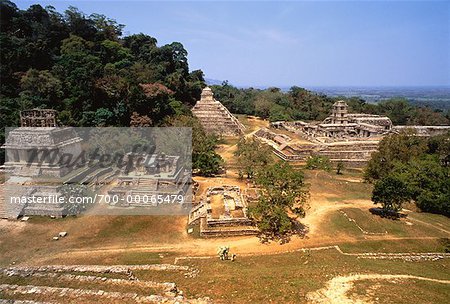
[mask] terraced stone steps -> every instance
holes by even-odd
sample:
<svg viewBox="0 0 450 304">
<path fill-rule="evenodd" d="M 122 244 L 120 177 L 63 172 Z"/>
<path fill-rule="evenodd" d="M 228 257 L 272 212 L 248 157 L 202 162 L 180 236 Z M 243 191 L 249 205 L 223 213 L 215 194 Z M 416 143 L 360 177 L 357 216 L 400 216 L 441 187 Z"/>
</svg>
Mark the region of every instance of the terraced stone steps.
<svg viewBox="0 0 450 304">
<path fill-rule="evenodd" d="M 204 129 L 209 133 L 214 133 L 218 135 L 242 135 L 245 126 L 240 123 L 237 118 L 232 115 L 227 108 L 218 101 L 214 99 L 211 89 L 205 88 L 202 92 L 201 98 L 192 109 L 192 112 L 199 120 Z"/>
<path fill-rule="evenodd" d="M 23 270 L 17 269 L 13 270 L 5 269 L 1 269 L 0 273 L 8 277 L 15 277 L 15 276 L 24 278 L 28 277 L 41 278 L 55 278 L 59 281 L 70 282 L 85 282 L 97 284 L 105 284 L 127 286 L 132 286 L 140 288 L 152 288 L 161 290 L 165 292 L 177 294 L 178 292 L 176 284 L 172 282 L 164 282 L 142 281 L 139 280 L 133 276 L 131 276 L 127 279 L 115 278 L 103 276 L 86 275 L 82 274 L 80 275 L 50 272 L 41 272 L 30 270 Z"/>
<path fill-rule="evenodd" d="M 131 271 L 142 270 L 165 271 L 189 271 L 189 266 L 184 266 L 168 264 L 147 264 L 145 265 L 58 265 L 36 266 L 17 266 L 13 267 L 3 268 L 2 269 L 30 271 L 55 272 L 81 272 L 102 273 L 128 274 Z"/>
<path fill-rule="evenodd" d="M 206 222 L 206 218 L 200 218 L 200 235 L 203 237 L 229 237 L 233 236 L 252 235 L 256 235 L 260 232 L 257 227 L 248 225 L 228 226 L 222 226 L 208 227 Z"/>
<path fill-rule="evenodd" d="M 208 207 L 207 204 L 203 203 L 200 203 L 194 207 L 193 208 L 189 214 L 188 224 L 190 225 L 206 215 Z"/>
<path fill-rule="evenodd" d="M 0 299 L 0 303 L 20 303 L 24 299 L 25 303 L 38 303 L 33 300 L 42 300 L 61 303 L 73 302 L 96 303 L 212 303 L 209 298 L 188 299 L 183 296 L 183 292 L 178 289 L 176 283 L 172 282 L 140 281 L 132 272 L 137 270 L 162 271 L 184 271 L 186 277 L 194 270 L 187 266 L 164 264 L 151 264 L 149 265 L 59 265 L 37 266 L 19 266 L 0 268 L 0 277 L 23 278 L 23 283 L 17 284 L 15 280 L 0 285 L 0 297 L 8 299 Z M 35 282 L 40 279 L 48 283 L 40 284 Z M 108 274 L 106 276 L 93 274 Z M 138 290 L 129 290 L 137 287 Z M 21 300 L 8 300 L 17 298 Z M 83 289 L 83 284 L 88 287 Z M 48 284 L 53 286 L 43 286 Z"/>
<path fill-rule="evenodd" d="M 7 295 L 15 295 L 44 296 L 53 298 L 72 299 L 70 300 L 85 298 L 103 299 L 119 303 L 166 303 L 171 304 L 180 303 L 195 303 L 199 304 L 204 303 L 210 303 L 209 299 L 186 299 L 182 296 L 170 297 L 158 295 L 151 295 L 145 296 L 134 293 L 126 293 L 110 291 L 96 290 L 92 290 L 73 288 L 52 287 L 46 286 L 25 285 L 5 284 L 0 284 L 0 293 Z"/>
</svg>

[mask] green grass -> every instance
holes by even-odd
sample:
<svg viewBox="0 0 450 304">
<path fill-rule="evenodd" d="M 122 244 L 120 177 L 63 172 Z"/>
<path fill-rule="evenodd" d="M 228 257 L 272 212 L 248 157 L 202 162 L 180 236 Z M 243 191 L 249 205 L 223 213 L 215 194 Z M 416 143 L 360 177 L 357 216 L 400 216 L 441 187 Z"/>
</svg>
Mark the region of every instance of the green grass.
<svg viewBox="0 0 450 304">
<path fill-rule="evenodd" d="M 358 225 L 364 230 L 371 233 L 382 233 L 387 231 L 388 235 L 402 237 L 426 237 L 430 236 L 441 237 L 448 237 L 448 233 L 447 233 L 441 229 L 450 231 L 450 219 L 444 216 L 436 215 L 431 215 L 425 216 L 419 213 L 410 213 L 406 219 L 396 220 L 385 218 L 372 214 L 367 210 L 355 208 L 344 208 L 343 210 L 350 218 L 355 220 Z M 424 223 L 413 220 L 417 218 L 424 222 Z"/>
<path fill-rule="evenodd" d="M 374 298 L 378 298 L 377 303 L 383 304 L 386 303 L 413 303 L 417 304 L 434 303 L 447 303 L 450 298 L 450 288 L 449 284 L 442 284 L 431 282 L 411 279 L 403 280 L 396 279 L 394 280 L 381 280 L 375 283 L 371 280 L 367 280 L 356 282 L 353 289 L 350 293 L 364 297 L 368 292 Z"/>
<path fill-rule="evenodd" d="M 219 145 L 223 145 L 230 146 L 237 144 L 239 140 L 239 138 L 233 137 L 222 137 L 219 142 Z"/>
<path fill-rule="evenodd" d="M 176 282 L 189 298 L 209 296 L 217 303 L 304 303 L 308 293 L 324 287 L 327 281 L 336 276 L 357 273 L 408 274 L 447 280 L 450 260 L 407 262 L 400 260 L 372 260 L 343 255 L 334 250 L 300 252 L 261 256 L 238 256 L 236 262 L 220 261 L 216 258 L 180 261 L 201 271 L 196 278 L 185 278 L 184 272 L 140 271 L 134 273 L 142 280 Z M 173 263 L 175 257 L 190 254 L 183 252 L 183 242 L 196 237 L 198 233 L 198 226 L 188 238 L 184 236 L 186 217 L 155 216 L 143 217 L 84 216 L 59 219 L 32 217 L 23 230 L 0 237 L 0 265 L 8 265 L 12 262 L 41 263 L 43 257 L 46 264 L 138 264 Z M 387 230 L 389 234 L 373 236 L 363 234 L 356 225 L 337 210 L 328 214 L 320 224 L 320 233 L 330 241 L 329 245 L 338 244 L 344 252 L 353 253 L 376 252 L 444 252 L 445 244 L 441 239 L 450 237 L 444 230 L 450 228 L 450 219 L 437 215 L 411 212 L 407 219 L 397 221 L 381 218 L 364 209 L 346 207 L 345 200 L 370 199 L 371 185 L 341 179 L 358 177 L 357 173 L 339 176 L 332 172 L 307 171 L 305 180 L 311 184 L 313 190 L 324 194 L 331 202 L 343 202 L 342 209 L 366 231 L 377 233 Z M 418 303 L 440 303 L 449 298 L 448 287 L 438 283 L 407 281 L 393 285 L 386 281 L 364 281 L 356 283 L 352 293 L 361 294 L 371 286 L 381 284 L 370 297 L 374 301 L 377 296 L 380 303 L 409 303 L 413 300 Z M 65 257 L 53 255 L 70 250 L 112 246 L 135 249 L 135 244 L 153 246 L 178 243 L 182 246 L 174 252 L 116 251 L 97 252 Z M 78 287 L 61 281 L 31 278 L 23 279 L 0 277 L 0 282 L 14 282 L 9 280 L 16 280 L 16 284 L 31 284 Z M 90 297 L 74 299 L 64 299 L 65 302 L 110 303 L 105 299 Z M 15 299 L 62 300 L 55 297 L 38 297 L 31 295 L 19 296 Z M 69 231 L 69 236 L 56 242 L 50 239 L 60 231 Z M 106 290 L 111 287 L 95 286 Z M 428 223 L 419 223 L 415 219 Z"/>
<path fill-rule="evenodd" d="M 407 274 L 439 279 L 448 279 L 448 267 L 450 267 L 450 260 L 446 260 L 415 262 L 405 262 L 393 260 L 370 260 L 341 255 L 335 250 L 300 252 L 266 256 L 238 256 L 236 262 L 226 261 L 220 261 L 216 258 L 200 260 L 190 260 L 181 262 L 201 270 L 196 278 L 185 278 L 184 272 L 170 271 L 166 272 L 158 271 L 136 271 L 135 275 L 141 280 L 148 280 L 162 282 L 176 282 L 178 286 L 189 298 L 209 296 L 215 301 L 221 303 L 304 303 L 308 293 L 324 287 L 327 281 L 336 276 L 356 273 L 371 274 Z M 398 284 L 394 286 L 384 281 L 356 282 L 356 288 L 352 292 L 359 293 L 371 286 L 380 282 L 383 290 L 379 289 L 373 297 L 378 297 L 386 304 L 389 300 L 389 293 L 395 291 L 400 295 L 395 295 L 393 303 L 410 303 L 412 298 L 408 295 L 408 284 L 413 284 L 414 294 L 427 295 L 418 297 L 418 303 L 426 303 L 426 299 L 430 299 L 430 303 L 440 303 L 441 299 L 448 298 L 448 287 L 438 283 L 406 281 L 405 285 Z M 44 279 L 37 281 L 33 278 L 22 279 L 0 277 L 2 283 L 47 285 L 52 286 L 80 288 L 86 287 L 76 282 L 68 284 L 63 281 Z M 105 283 L 94 287 L 106 290 L 145 293 L 151 291 L 120 287 L 112 287 Z M 95 302 L 92 297 L 85 302 Z M 36 300 L 51 300 L 44 297 Z"/>
<path fill-rule="evenodd" d="M 442 215 L 422 212 L 416 212 L 412 213 L 409 213 L 408 217 L 412 219 L 416 219 L 427 222 L 441 228 L 443 228 L 447 230 L 450 230 L 450 219 L 447 217 Z"/>
<path fill-rule="evenodd" d="M 354 220 L 358 226 L 362 228 L 365 232 L 370 233 L 374 233 L 381 234 L 386 232 L 386 224 L 385 219 L 378 216 L 372 214 L 368 211 L 355 208 L 346 208 L 342 210 L 349 218 Z"/>
<path fill-rule="evenodd" d="M 330 214 L 322 224 L 322 236 L 331 237 L 335 239 L 330 245 L 338 244 L 344 252 L 355 252 L 359 253 L 368 252 L 445 252 L 445 245 L 441 240 L 449 237 L 449 235 L 431 226 L 414 221 L 412 226 L 406 224 L 406 220 L 392 220 L 373 215 L 370 212 L 355 208 L 343 208 L 342 210 L 351 218 L 355 220 L 365 231 L 378 233 L 386 230 L 388 234 L 371 235 L 365 234 L 356 226 L 354 222 L 349 221 L 341 212 L 337 211 L 331 212 Z M 448 218 L 443 217 L 439 219 L 445 224 L 444 227 L 449 227 L 450 221 Z"/>
<path fill-rule="evenodd" d="M 417 239 L 395 240 L 381 240 L 359 239 L 353 242 L 348 242 L 339 244 L 340 249 L 347 253 L 363 253 L 367 252 L 396 253 L 419 252 L 445 252 L 445 247 L 440 239 Z"/>
<path fill-rule="evenodd" d="M 323 223 L 323 227 L 326 227 L 326 229 L 323 229 L 323 234 L 329 236 L 337 237 L 339 235 L 344 235 L 356 238 L 362 237 L 363 235 L 361 231 L 357 227 L 354 223 L 349 221 L 344 215 L 337 211 L 331 213 L 326 219 Z"/>
<path fill-rule="evenodd" d="M 320 193 L 325 191 L 329 196 L 327 199 L 331 202 L 339 202 L 349 200 L 370 200 L 371 197 L 372 185 L 367 183 L 344 180 L 347 178 L 350 179 L 360 178 L 362 174 L 336 175 L 333 171 L 329 172 L 318 170 L 304 170 L 305 176 L 305 181 L 311 185 L 311 191 Z"/>
<path fill-rule="evenodd" d="M 70 217 L 59 219 L 51 219 L 43 217 L 32 217 L 22 230 L 17 232 L 10 232 L 11 237 L 4 233 L 0 238 L 1 243 L 0 250 L 0 265 L 7 265 L 13 262 L 33 261 L 40 258 L 58 263 L 69 261 L 60 257 L 52 257 L 65 251 L 88 249 L 98 247 L 111 247 L 132 248 L 137 244 L 149 244 L 153 245 L 162 244 L 173 244 L 181 241 L 185 238 L 184 233 L 186 220 L 185 216 L 82 216 L 80 217 Z M 118 263 L 117 258 L 105 252 L 72 259 L 71 261 L 77 263 L 102 262 L 102 258 L 111 263 Z M 67 231 L 69 235 L 55 242 L 51 239 L 62 231 Z"/>
<path fill-rule="evenodd" d="M 382 260 L 366 260 L 342 255 L 333 250 L 304 253 L 294 253 L 266 256 L 238 257 L 235 262 L 225 261 L 225 262 L 215 259 L 186 261 L 186 264 L 192 265 L 200 269 L 200 275 L 193 279 L 186 279 L 179 273 L 166 273 L 146 272 L 142 271 L 137 273 L 139 278 L 152 280 L 156 278 L 177 282 L 180 288 L 185 291 L 190 297 L 209 296 L 223 303 L 267 303 L 271 301 L 275 303 L 305 303 L 307 293 L 322 288 L 328 280 L 335 276 L 355 273 L 410 274 L 442 279 L 446 279 L 448 275 L 449 260 L 443 260 L 432 262 L 405 262 Z M 401 301 L 395 303 L 409 303 Z"/>
</svg>

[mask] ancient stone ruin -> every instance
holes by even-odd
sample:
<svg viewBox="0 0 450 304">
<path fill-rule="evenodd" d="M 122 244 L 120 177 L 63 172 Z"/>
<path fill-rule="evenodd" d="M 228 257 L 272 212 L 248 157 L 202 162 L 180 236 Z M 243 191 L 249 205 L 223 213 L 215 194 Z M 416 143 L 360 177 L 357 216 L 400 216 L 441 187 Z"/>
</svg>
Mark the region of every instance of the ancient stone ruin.
<svg viewBox="0 0 450 304">
<path fill-rule="evenodd" d="M 0 217 L 5 218 L 16 218 L 21 215 L 44 215 L 61 217 L 64 213 L 66 208 L 61 204 L 55 203 L 60 195 L 61 179 L 73 172 L 73 167 L 68 166 L 62 159 L 63 155 L 69 153 L 76 158 L 81 152 L 81 139 L 72 128 L 68 127 L 57 128 L 56 123 L 56 111 L 49 109 L 34 109 L 20 112 L 21 127 L 10 130 L 6 135 L 5 144 L 1 147 L 6 150 L 5 172 L 8 178 L 3 188 L 3 199 L 0 203 Z M 21 199 L 34 197 L 36 202 L 41 198 L 53 197 L 52 203 L 31 203 Z M 11 201 L 15 197 L 15 202 Z"/>
<path fill-rule="evenodd" d="M 304 133 L 309 136 L 316 138 L 320 141 L 327 142 L 338 141 L 342 139 L 363 138 L 381 136 L 387 134 L 392 128 L 392 123 L 389 117 L 369 114 L 349 114 L 347 104 L 341 100 L 333 104 L 331 116 L 327 117 L 322 123 L 307 123 L 302 121 L 286 122 L 276 122 L 271 125 L 274 127 L 280 127 L 288 129 L 291 131 L 299 131 Z"/>
<path fill-rule="evenodd" d="M 348 105 L 343 101 L 338 101 L 333 105 L 332 114 L 320 123 L 309 123 L 301 121 L 294 121 L 288 122 L 282 121 L 270 123 L 271 129 L 262 128 L 253 135 L 258 139 L 272 147 L 274 154 L 286 161 L 304 161 L 312 155 L 326 156 L 334 163 L 341 162 L 351 167 L 361 167 L 365 165 L 373 152 L 377 151 L 379 142 L 386 135 L 399 132 L 410 128 L 417 136 L 430 136 L 442 134 L 450 130 L 450 126 L 393 126 L 391 120 L 385 116 L 366 114 L 358 114 L 348 113 Z M 290 136 L 286 135 L 287 131 Z"/>
<path fill-rule="evenodd" d="M 33 215 L 60 217 L 77 214 L 87 209 L 90 198 L 93 203 L 107 203 L 103 208 L 95 208 L 101 213 L 135 212 L 162 213 L 164 208 L 139 209 L 136 207 L 152 207 L 164 204 L 183 214 L 187 213 L 192 199 L 190 188 L 192 181 L 190 169 L 187 167 L 189 162 L 181 155 L 176 156 L 154 151 L 139 152 L 114 151 L 114 137 L 118 134 L 111 131 L 94 129 L 77 129 L 70 127 L 56 127 L 56 111 L 35 109 L 21 112 L 22 126 L 8 131 L 3 147 L 6 151 L 6 160 L 5 164 L 6 182 L 0 190 L 3 194 L 0 200 L 0 218 L 16 219 L 20 216 Z M 181 151 L 187 150 L 179 138 L 175 138 L 169 132 L 157 132 L 149 134 L 138 134 L 160 142 L 165 140 L 166 146 L 160 148 L 174 153 L 183 152 L 171 151 L 181 145 Z M 88 189 L 95 191 L 110 184 L 107 198 L 103 200 L 95 200 L 89 193 Z M 142 147 L 142 143 L 137 145 L 132 138 L 125 144 L 127 148 Z M 85 203 L 73 204 L 68 199 L 85 199 Z M 103 141 L 97 146 L 92 146 L 99 142 L 100 137 Z M 175 147 L 168 139 L 175 141 Z M 183 139 L 190 141 L 185 135 Z M 116 208 L 110 208 L 113 204 Z"/>
<path fill-rule="evenodd" d="M 22 127 L 56 127 L 56 115 L 57 111 L 52 109 L 32 109 L 30 110 L 25 110 L 20 112 L 20 121 Z"/>
<path fill-rule="evenodd" d="M 185 277 L 195 278 L 200 270 L 191 267 L 167 264 L 145 265 L 115 265 L 111 266 L 99 265 L 58 265 L 36 266 L 13 266 L 5 268 L 0 268 L 0 275 L 16 280 L 31 278 L 40 283 L 36 285 L 19 285 L 12 283 L 0 283 L 0 294 L 7 299 L 0 299 L 0 303 L 44 303 L 40 301 L 35 301 L 36 297 L 52 300 L 46 303 L 89 303 L 93 302 L 110 303 L 191 303 L 204 304 L 213 303 L 209 297 L 197 298 L 188 298 L 175 282 L 161 281 L 152 281 L 139 279 L 137 272 L 144 271 L 175 273 L 184 273 Z M 132 287 L 137 287 L 144 292 L 126 291 Z M 109 290 L 113 287 L 122 291 Z M 58 282 L 58 287 L 54 287 L 54 282 Z"/>
<path fill-rule="evenodd" d="M 133 162 L 134 166 L 131 168 L 122 169 L 117 178 L 117 185 L 108 192 L 111 196 L 117 195 L 122 198 L 137 198 L 132 200 L 128 199 L 119 200 L 119 205 L 124 206 L 142 207 L 151 206 L 156 206 L 161 203 L 156 200 L 157 195 L 166 199 L 170 199 L 179 202 L 181 197 L 183 197 L 183 204 L 191 204 L 190 187 L 192 185 L 190 172 L 186 170 L 179 156 L 171 156 L 161 153 L 159 154 L 153 154 L 133 155 L 134 158 L 141 157 L 141 161 Z M 132 153 L 128 153 L 128 157 L 132 157 Z"/>
<path fill-rule="evenodd" d="M 201 98 L 192 109 L 192 112 L 199 120 L 206 132 L 222 136 L 237 136 L 243 134 L 245 127 L 240 123 L 236 117 L 231 114 L 227 108 L 214 98 L 212 90 L 208 87 L 207 87 L 202 90 Z"/>
<path fill-rule="evenodd" d="M 71 172 L 73 168 L 67 165 L 63 158 L 64 153 L 70 153 L 76 159 L 81 152 L 81 139 L 72 128 L 68 127 L 63 128 L 53 127 L 40 127 L 36 128 L 28 127 L 21 127 L 10 131 L 7 135 L 5 143 L 2 147 L 6 149 L 6 155 L 5 170 L 12 175 L 26 177 L 48 176 L 57 177 L 62 177 Z"/>
<path fill-rule="evenodd" d="M 225 186 L 209 187 L 201 198 L 200 202 L 196 206 L 192 208 L 189 217 L 188 224 L 191 225 L 196 223 L 200 223 L 200 236 L 207 237 L 229 236 L 246 235 L 254 235 L 258 233 L 258 229 L 253 224 L 247 215 L 247 196 L 241 193 L 240 188 L 236 186 L 223 185 Z"/>
</svg>

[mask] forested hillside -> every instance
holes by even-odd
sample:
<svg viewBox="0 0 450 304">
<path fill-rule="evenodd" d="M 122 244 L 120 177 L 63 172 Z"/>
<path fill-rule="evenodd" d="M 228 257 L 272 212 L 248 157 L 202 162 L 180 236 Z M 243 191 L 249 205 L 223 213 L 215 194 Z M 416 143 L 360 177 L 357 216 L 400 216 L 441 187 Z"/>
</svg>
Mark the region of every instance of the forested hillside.
<svg viewBox="0 0 450 304">
<path fill-rule="evenodd" d="M 61 15 L 52 7 L 43 8 L 39 5 L 32 5 L 26 10 L 20 10 L 11 1 L 1 1 L 1 89 L 1 121 L 4 126 L 15 126 L 18 121 L 18 111 L 28 108 L 52 108 L 59 111 L 59 120 L 61 124 L 75 126 L 128 126 L 132 123 L 151 125 L 158 125 L 166 116 L 184 111 L 194 104 L 199 95 L 204 84 L 203 74 L 200 70 L 189 72 L 187 57 L 187 52 L 180 42 L 159 46 L 156 39 L 146 34 L 139 34 L 122 37 L 123 25 L 102 15 L 94 14 L 87 16 L 72 6 Z"/>
</svg>

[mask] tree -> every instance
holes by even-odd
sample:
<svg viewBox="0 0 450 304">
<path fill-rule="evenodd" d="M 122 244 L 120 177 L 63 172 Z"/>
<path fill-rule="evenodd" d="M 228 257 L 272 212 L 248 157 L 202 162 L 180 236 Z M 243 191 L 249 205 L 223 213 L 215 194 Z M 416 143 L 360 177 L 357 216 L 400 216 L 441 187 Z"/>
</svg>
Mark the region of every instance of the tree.
<svg viewBox="0 0 450 304">
<path fill-rule="evenodd" d="M 450 168 L 442 162 L 438 155 L 429 155 L 427 154 L 413 159 L 406 163 L 397 162 L 392 170 L 392 174 L 401 177 L 408 189 L 411 198 L 422 211 L 442 214 L 446 215 L 450 215 Z"/>
<path fill-rule="evenodd" d="M 255 115 L 265 119 L 269 118 L 270 113 L 271 109 L 274 105 L 266 96 L 261 96 L 260 98 L 256 99 L 254 104 L 255 106 Z"/>
<path fill-rule="evenodd" d="M 432 109 L 425 107 L 421 108 L 417 108 L 412 116 L 408 121 L 407 124 L 410 125 L 449 125 L 450 123 L 449 119 L 444 116 L 442 112 L 437 111 L 433 111 Z"/>
<path fill-rule="evenodd" d="M 306 169 L 313 170 L 319 169 L 320 170 L 330 171 L 331 169 L 331 163 L 328 157 L 317 155 L 313 155 L 307 158 L 306 166 Z"/>
<path fill-rule="evenodd" d="M 296 232 L 299 224 L 297 221 L 298 217 L 305 215 L 305 207 L 309 193 L 304 182 L 304 178 L 302 172 L 295 170 L 287 162 L 277 162 L 261 168 L 258 172 L 256 178 L 256 182 L 261 189 L 260 197 L 255 206 L 249 208 L 249 212 L 250 216 L 256 223 L 263 236 L 271 239 L 284 238 L 290 234 Z"/>
<path fill-rule="evenodd" d="M 0 1 L 0 43 L 2 47 L 0 54 L 0 95 L 2 100 L 7 100 L 8 109 L 2 109 L 2 113 L 10 113 L 16 116 L 18 110 L 32 107 L 57 109 L 60 114 L 58 118 L 66 125 L 81 126 L 93 126 L 97 123 L 103 125 L 128 126 L 133 112 L 149 117 L 154 125 L 160 125 L 167 116 L 178 114 L 189 114 L 189 108 L 198 99 L 205 84 L 202 70 L 189 72 L 187 52 L 181 43 L 176 42 L 158 47 L 156 38 L 143 34 L 122 37 L 123 26 L 114 20 L 99 14 L 86 15 L 74 7 L 70 7 L 62 14 L 50 6 L 44 8 L 39 5 L 31 5 L 27 10 L 21 10 L 11 1 Z M 157 84 L 170 90 L 170 94 L 154 96 L 147 96 L 140 84 Z M 5 127 L 4 122 L 16 119 L 12 117 L 2 120 L 0 127 Z"/>
<path fill-rule="evenodd" d="M 410 199 L 410 194 L 407 188 L 407 184 L 403 180 L 397 176 L 393 175 L 388 175 L 375 183 L 372 195 L 372 201 L 376 204 L 381 204 L 384 212 L 388 214 L 392 212 L 397 212 L 402 209 L 402 204 L 408 202 Z"/>
<path fill-rule="evenodd" d="M 406 125 L 409 119 L 413 116 L 414 112 L 414 107 L 410 105 L 406 99 L 399 98 L 395 99 L 391 99 L 384 101 L 380 102 L 377 108 L 378 114 L 385 115 L 389 117 L 395 125 Z"/>
<path fill-rule="evenodd" d="M 31 107 L 39 107 L 37 106 L 47 107 L 51 106 L 57 109 L 61 109 L 61 101 L 63 93 L 61 81 L 55 77 L 47 70 L 39 71 L 35 69 L 30 69 L 21 79 L 21 87 L 22 91 L 20 95 L 23 101 L 27 103 Z"/>
<path fill-rule="evenodd" d="M 150 61 L 151 54 L 157 47 L 157 40 L 153 37 L 140 33 L 141 34 L 136 34 L 128 36 L 124 38 L 124 46 L 131 50 L 132 54 L 136 57 L 141 61 L 148 62 Z"/>
<path fill-rule="evenodd" d="M 246 175 L 248 179 L 252 179 L 255 173 L 270 162 L 271 158 L 271 150 L 268 146 L 261 143 L 257 140 L 253 138 L 249 139 L 241 137 L 237 144 L 237 149 L 234 153 L 234 155 L 237 159 L 237 163 L 239 167 L 239 176 L 242 177 Z"/>
<path fill-rule="evenodd" d="M 111 40 L 115 41 L 119 40 L 118 38 L 122 35 L 122 31 L 124 27 L 124 25 L 118 23 L 113 19 L 108 18 L 104 15 L 94 13 L 89 16 L 89 18 L 93 23 L 97 31 L 96 35 L 96 39 L 100 41 L 103 40 Z"/>
<path fill-rule="evenodd" d="M 100 51 L 100 56 L 99 56 L 104 64 L 111 63 L 116 69 L 120 69 L 131 65 L 133 61 L 133 57 L 129 49 L 122 46 L 119 42 L 115 41 L 107 40 L 103 40 L 100 45 L 101 46 Z"/>
<path fill-rule="evenodd" d="M 403 193 L 404 198 L 415 202 L 422 211 L 449 215 L 450 205 L 450 145 L 449 134 L 424 138 L 419 138 L 408 133 L 386 137 L 380 144 L 379 152 L 374 153 L 366 169 L 366 179 L 376 183 L 373 192 L 374 200 L 384 204 L 383 200 L 388 200 L 388 206 L 394 205 L 393 210 L 396 202 L 393 198 L 402 201 L 394 196 Z"/>
<path fill-rule="evenodd" d="M 99 108 L 95 113 L 94 121 L 94 125 L 97 126 L 104 127 L 108 126 L 112 126 L 114 114 L 109 110 L 104 108 Z"/>
<path fill-rule="evenodd" d="M 393 168 L 395 161 L 407 162 L 411 159 L 424 153 L 427 149 L 427 143 L 425 139 L 415 136 L 414 137 L 414 132 L 408 130 L 398 134 L 394 134 L 384 137 L 379 144 L 378 151 L 373 153 L 365 169 L 364 176 L 365 180 L 369 182 L 377 180 L 389 174 Z"/>
<path fill-rule="evenodd" d="M 217 144 L 217 140 L 216 136 L 206 134 L 203 128 L 197 119 L 191 116 L 182 115 L 178 115 L 167 120 L 164 124 L 165 126 L 180 127 L 192 127 L 192 168 L 202 175 L 207 176 L 211 176 L 219 172 L 223 164 L 223 159 L 215 151 Z"/>
<path fill-rule="evenodd" d="M 152 122 L 150 118 L 146 115 L 140 116 L 137 112 L 133 112 L 130 119 L 131 119 L 130 124 L 131 127 L 150 127 L 152 124 Z"/>
</svg>

